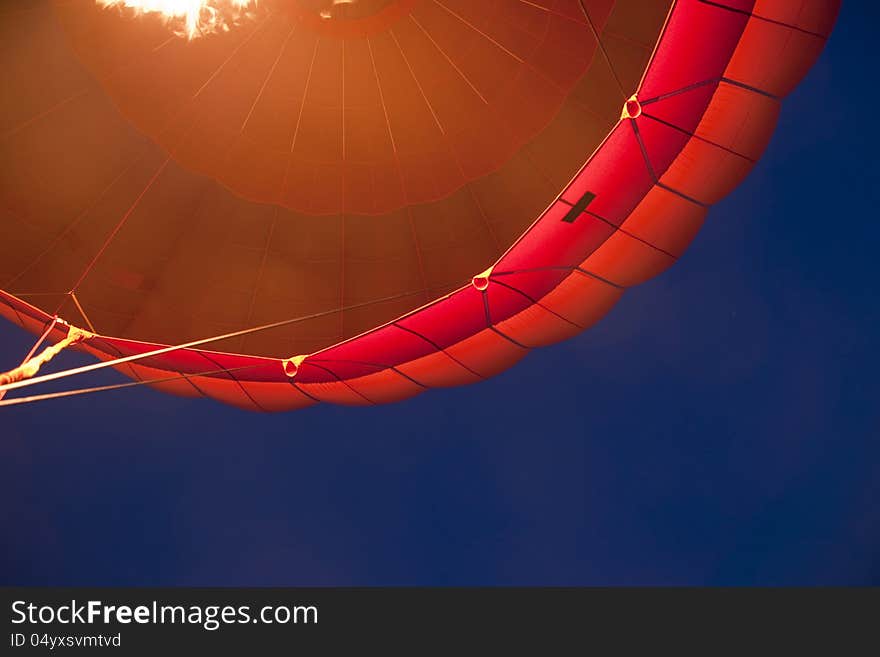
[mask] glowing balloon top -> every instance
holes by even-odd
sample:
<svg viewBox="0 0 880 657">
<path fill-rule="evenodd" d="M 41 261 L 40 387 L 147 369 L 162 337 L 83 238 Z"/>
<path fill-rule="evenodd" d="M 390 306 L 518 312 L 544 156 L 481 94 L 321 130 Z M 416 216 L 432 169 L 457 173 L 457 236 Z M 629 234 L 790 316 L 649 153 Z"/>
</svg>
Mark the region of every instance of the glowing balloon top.
<svg viewBox="0 0 880 657">
<path fill-rule="evenodd" d="M 174 26 L 176 33 L 189 39 L 218 31 L 224 31 L 248 16 L 248 12 L 256 7 L 258 0 L 95 0 L 100 5 L 106 7 L 114 7 L 131 9 L 138 14 L 157 14 L 163 17 L 168 24 Z"/>
</svg>

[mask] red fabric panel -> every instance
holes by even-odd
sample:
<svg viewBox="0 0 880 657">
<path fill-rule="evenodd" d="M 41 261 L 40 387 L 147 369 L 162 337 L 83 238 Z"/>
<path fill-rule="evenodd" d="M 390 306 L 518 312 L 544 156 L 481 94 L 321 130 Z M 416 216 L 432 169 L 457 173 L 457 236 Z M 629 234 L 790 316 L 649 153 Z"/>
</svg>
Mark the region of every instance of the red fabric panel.
<svg viewBox="0 0 880 657">
<path fill-rule="evenodd" d="M 706 108 L 714 95 L 719 83 L 714 80 L 705 84 L 676 93 L 654 99 L 647 99 L 642 102 L 643 113 L 648 114 L 675 125 L 687 132 L 693 132 L 699 122 L 702 108 Z"/>
<path fill-rule="evenodd" d="M 755 18 L 750 20 L 742 38 L 743 48 L 739 48 L 731 60 L 727 73 L 730 78 L 780 97 L 786 96 L 803 77 L 815 61 L 824 46 L 824 39 L 815 35 L 764 20 Z M 765 65 L 768 60 L 774 61 L 773 67 Z"/>
<path fill-rule="evenodd" d="M 406 377 L 397 371 L 387 369 L 376 373 L 346 381 L 353 389 L 372 402 L 378 404 L 394 402 L 414 397 L 427 389 L 424 385 L 421 385 Z"/>
<path fill-rule="evenodd" d="M 619 230 L 583 263 L 583 268 L 621 287 L 633 287 L 661 273 L 675 262 L 675 258 Z"/>
<path fill-rule="evenodd" d="M 413 314 L 398 320 L 396 324 L 425 338 L 439 347 L 444 348 L 459 342 L 477 333 L 486 327 L 486 322 L 482 294 L 470 285 L 433 304 Z"/>
<path fill-rule="evenodd" d="M 393 324 L 378 329 L 323 351 L 322 358 L 329 360 L 369 362 L 390 366 L 397 363 L 410 361 L 434 352 L 435 348 L 426 340 Z"/>
<path fill-rule="evenodd" d="M 668 190 L 655 186 L 643 200 L 626 221 L 625 230 L 630 234 L 676 257 L 680 256 L 691 242 L 703 223 L 708 209 L 695 204 Z"/>
<path fill-rule="evenodd" d="M 565 278 L 571 274 L 571 268 L 540 269 L 532 269 L 508 271 L 498 271 L 493 274 L 493 279 L 512 286 L 532 299 L 540 299 L 558 286 Z"/>
<path fill-rule="evenodd" d="M 558 201 L 510 252 L 504 256 L 496 267 L 500 271 L 513 271 L 546 267 L 573 267 L 582 260 L 585 253 L 592 252 L 614 232 L 614 226 L 608 222 L 587 213 L 583 214 L 573 223 L 563 222 L 562 218 L 569 212 L 570 206 Z M 640 162 L 641 170 L 647 179 L 647 172 L 642 161 Z"/>
<path fill-rule="evenodd" d="M 473 383 L 480 381 L 483 377 L 468 368 L 450 355 L 442 351 L 438 351 L 401 365 L 397 369 L 421 384 L 430 388 L 439 387 L 448 387 Z"/>
<path fill-rule="evenodd" d="M 623 289 L 615 287 L 581 271 L 575 271 L 550 293 L 540 301 L 543 305 L 562 317 L 584 329 L 589 328 L 606 315 L 623 294 Z"/>
<path fill-rule="evenodd" d="M 642 98 L 648 99 L 680 90 L 693 84 L 719 79 L 736 47 L 749 16 L 695 0 L 682 0 L 676 4 L 639 93 Z"/>
<path fill-rule="evenodd" d="M 725 0 L 726 8 L 694 0 L 681 0 L 675 6 L 638 94 L 640 99 L 658 99 L 644 104 L 640 118 L 621 121 L 568 187 L 495 266 L 485 293 L 469 285 L 392 323 L 305 358 L 292 379 L 284 373 L 281 360 L 196 350 L 180 350 L 120 369 L 127 374 L 149 379 L 173 372 L 195 373 L 222 368 L 237 371 L 162 386 L 179 394 L 204 394 L 252 410 L 280 410 L 303 407 L 321 401 L 361 406 L 407 398 L 426 388 L 471 383 L 501 372 L 524 356 L 528 349 L 564 339 L 599 320 L 621 296 L 624 288 L 657 274 L 681 254 L 702 223 L 706 209 L 680 194 L 711 204 L 742 178 L 765 146 L 779 104 L 757 92 L 717 81 L 724 77 L 782 94 L 798 81 L 817 54 L 823 40 L 802 30 L 828 34 L 840 3 L 818 3 L 811 0 Z M 16 297 L 0 292 L 0 314 L 39 333 L 51 318 Z M 89 342 L 87 350 L 104 359 L 153 350 L 157 345 L 101 336 Z M 587 191 L 596 195 L 583 214 L 570 224 L 562 219 Z M 655 186 L 651 169 L 671 190 Z"/>
<path fill-rule="evenodd" d="M 760 17 L 794 26 L 800 29 L 820 34 L 827 37 L 830 33 L 839 10 L 840 3 L 826 0 L 758 0 L 754 3 L 753 14 Z"/>
<path fill-rule="evenodd" d="M 472 371 L 477 373 L 483 378 L 489 378 L 496 375 L 512 366 L 526 355 L 528 350 L 515 344 L 495 331 L 486 329 L 446 349 L 447 353 Z"/>
<path fill-rule="evenodd" d="M 659 177 L 663 175 L 685 146 L 690 139 L 689 134 L 656 121 L 639 119 L 630 123 L 637 124 L 638 133 L 654 176 Z"/>
</svg>

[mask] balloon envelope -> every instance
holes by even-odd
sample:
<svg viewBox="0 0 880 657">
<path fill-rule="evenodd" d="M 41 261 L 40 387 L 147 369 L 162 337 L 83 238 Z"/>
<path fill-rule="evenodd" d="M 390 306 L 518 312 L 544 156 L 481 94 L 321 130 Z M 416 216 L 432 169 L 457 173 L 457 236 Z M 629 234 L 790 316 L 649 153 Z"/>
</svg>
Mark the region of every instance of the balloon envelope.
<svg viewBox="0 0 880 657">
<path fill-rule="evenodd" d="M 0 10 L 6 90 L 0 99 L 0 190 L 5 238 L 0 246 L 0 313 L 38 333 L 54 314 L 98 334 L 83 347 L 107 360 L 295 318 L 301 320 L 194 349 L 180 350 L 119 367 L 130 376 L 148 381 L 178 373 L 196 375 L 158 385 L 174 393 L 211 396 L 249 408 L 275 411 L 326 401 L 360 404 L 393 401 L 432 387 L 480 381 L 511 365 L 532 348 L 564 339 L 594 324 L 628 288 L 662 272 L 680 256 L 702 223 L 707 209 L 740 182 L 766 147 L 783 98 L 815 61 L 834 23 L 838 2 L 580 0 L 360 0 L 343 4 L 313 0 L 263 0 L 234 15 L 228 24 L 188 39 L 167 16 L 96 3 L 56 1 Z"/>
</svg>

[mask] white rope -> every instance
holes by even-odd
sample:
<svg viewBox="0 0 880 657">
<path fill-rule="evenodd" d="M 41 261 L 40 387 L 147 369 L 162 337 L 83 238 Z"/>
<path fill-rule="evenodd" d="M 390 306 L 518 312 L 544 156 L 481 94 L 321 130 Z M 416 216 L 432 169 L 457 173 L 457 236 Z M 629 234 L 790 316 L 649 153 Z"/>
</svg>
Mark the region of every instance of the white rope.
<svg viewBox="0 0 880 657">
<path fill-rule="evenodd" d="M 418 294 L 418 292 L 407 292 L 383 298 L 335 309 L 289 319 L 224 334 L 196 340 L 178 345 L 162 347 L 151 351 L 92 364 L 35 377 L 26 380 L 0 385 L 0 392 L 12 390 L 102 369 L 196 347 L 210 343 L 260 332 L 330 315 L 339 312 L 354 310 L 380 303 L 391 301 Z"/>
<path fill-rule="evenodd" d="M 187 374 L 182 373 L 172 376 L 153 379 L 128 382 L 95 387 L 77 389 L 10 399 L 6 400 L 0 399 L 0 407 L 19 405 L 52 399 L 68 397 L 140 386 L 164 383 L 199 376 L 207 376 L 215 374 L 227 373 L 256 368 L 256 364 L 235 368 L 214 370 L 210 371 Z"/>
</svg>

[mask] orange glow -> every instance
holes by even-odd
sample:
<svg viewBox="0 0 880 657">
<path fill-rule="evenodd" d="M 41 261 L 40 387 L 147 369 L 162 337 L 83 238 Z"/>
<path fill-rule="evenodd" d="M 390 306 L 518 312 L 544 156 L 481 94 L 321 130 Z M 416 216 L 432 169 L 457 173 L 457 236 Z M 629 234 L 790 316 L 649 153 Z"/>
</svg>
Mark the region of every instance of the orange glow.
<svg viewBox="0 0 880 657">
<path fill-rule="evenodd" d="M 330 19 L 334 17 L 334 9 L 338 6 L 350 4 L 354 4 L 355 0 L 331 0 L 329 7 L 324 9 L 319 12 L 320 17 L 326 20 Z"/>
<path fill-rule="evenodd" d="M 130 8 L 137 14 L 148 14 L 153 13 L 162 15 L 167 23 L 175 27 L 177 33 L 190 39 L 216 31 L 225 31 L 248 14 L 248 10 L 256 7 L 258 0 L 95 0 L 98 4 L 104 7 Z"/>
</svg>

